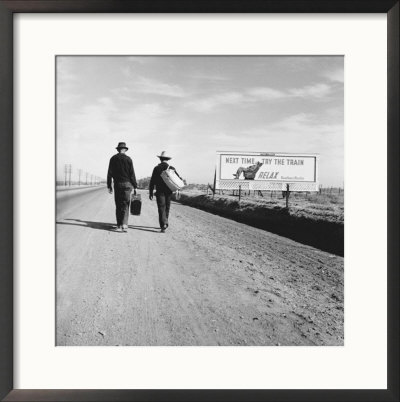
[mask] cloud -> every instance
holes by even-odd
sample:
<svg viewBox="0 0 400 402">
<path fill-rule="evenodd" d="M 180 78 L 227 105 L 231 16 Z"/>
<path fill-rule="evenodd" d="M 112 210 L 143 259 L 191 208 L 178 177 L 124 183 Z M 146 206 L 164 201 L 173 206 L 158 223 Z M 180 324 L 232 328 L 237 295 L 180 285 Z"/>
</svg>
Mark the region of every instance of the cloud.
<svg viewBox="0 0 400 402">
<path fill-rule="evenodd" d="M 331 81 L 335 82 L 344 83 L 344 70 L 343 68 L 339 68 L 337 69 L 328 71 L 323 74 L 322 75 L 326 78 L 327 78 Z"/>
<path fill-rule="evenodd" d="M 240 93 L 236 92 L 226 92 L 222 93 L 197 100 L 190 101 L 188 104 L 189 107 L 201 112 L 208 112 L 221 105 L 233 105 L 245 102 L 245 96 Z"/>
<path fill-rule="evenodd" d="M 232 80 L 229 77 L 215 74 L 198 73 L 194 73 L 189 75 L 190 78 L 196 80 L 215 81 L 219 81 L 223 82 Z"/>
<path fill-rule="evenodd" d="M 188 106 L 199 112 L 209 112 L 219 106 L 228 105 L 233 105 L 246 104 L 256 102 L 264 102 L 288 99 L 293 99 L 300 98 L 312 100 L 328 98 L 333 88 L 330 85 L 322 83 L 317 84 L 311 85 L 299 88 L 295 88 L 284 90 L 279 90 L 267 87 L 260 87 L 252 88 L 239 92 L 233 92 L 231 91 L 210 96 L 188 102 Z"/>
<path fill-rule="evenodd" d="M 214 95 L 197 100 L 193 100 L 188 103 L 188 106 L 199 112 L 209 112 L 219 106 L 226 105 L 236 105 L 254 102 L 274 100 L 283 98 L 287 96 L 286 94 L 280 91 L 269 88 L 252 88 L 252 89 L 242 92 L 231 91 Z"/>
<path fill-rule="evenodd" d="M 204 97 L 196 98 L 196 93 L 190 93 L 179 85 L 169 84 L 153 79 L 141 77 L 132 78 L 132 84 L 112 91 L 121 99 L 119 100 L 132 101 L 137 94 L 145 94 L 156 95 L 179 99 L 188 98 L 186 106 L 199 112 L 207 112 L 211 111 L 217 107 L 225 105 L 234 105 L 245 104 L 255 102 L 264 102 L 287 99 L 293 99 L 300 98 L 313 100 L 327 98 L 333 89 L 330 85 L 323 83 L 319 83 L 299 88 L 293 88 L 285 90 L 279 90 L 268 87 L 255 87 L 242 91 L 230 91 L 218 93 Z"/>
<path fill-rule="evenodd" d="M 137 72 L 136 72 L 138 69 L 142 71 L 146 68 L 147 65 L 151 63 L 154 58 L 150 56 L 122 56 L 121 59 L 122 59 L 124 63 L 120 68 L 120 70 L 125 77 L 128 78 L 133 78 Z"/>
<path fill-rule="evenodd" d="M 82 168 L 87 171 L 103 176 L 109 159 L 118 141 L 124 141 L 128 144 L 130 156 L 138 160 L 138 177 L 147 176 L 151 170 L 151 165 L 154 161 L 149 156 L 161 151 L 161 145 L 170 142 L 168 138 L 184 127 L 184 121 L 174 125 L 168 121 L 170 113 L 166 108 L 157 103 L 147 103 L 137 104 L 127 109 L 118 107 L 110 97 L 100 97 L 95 102 L 81 107 L 78 113 L 72 114 L 67 118 L 59 119 L 57 125 L 57 156 L 60 166 L 64 163 L 70 163 L 76 168 Z"/>
<path fill-rule="evenodd" d="M 144 65 L 149 63 L 152 61 L 152 57 L 150 56 L 127 56 L 125 60 L 129 62 L 130 63 L 136 63 L 142 65 Z"/>
<path fill-rule="evenodd" d="M 282 91 L 266 87 L 261 87 L 259 88 L 253 88 L 247 91 L 247 93 L 249 101 L 264 101 L 280 99 L 287 97 L 286 93 Z"/>
<path fill-rule="evenodd" d="M 117 111 L 117 109 L 112 99 L 108 97 L 101 97 L 98 99 L 98 103 L 103 106 L 103 111 L 106 112 L 112 112 Z"/>
<path fill-rule="evenodd" d="M 57 105 L 59 106 L 68 105 L 72 105 L 76 103 L 82 96 L 82 95 L 74 93 L 69 93 L 66 91 L 59 91 L 58 89 L 57 94 Z"/>
<path fill-rule="evenodd" d="M 68 60 L 60 56 L 57 60 L 56 70 L 57 86 L 57 105 L 63 105 L 72 104 L 78 100 L 82 96 L 79 92 L 79 88 L 78 83 L 79 83 L 78 76 L 71 72 L 72 68 Z"/>
<path fill-rule="evenodd" d="M 320 121 L 320 120 L 316 115 L 309 113 L 298 113 L 286 117 L 278 121 L 265 126 L 263 129 L 256 129 L 256 132 L 261 130 L 264 134 L 268 133 L 268 137 L 273 133 L 278 135 L 284 133 L 292 133 L 297 136 L 308 135 L 304 137 L 313 137 L 311 141 L 315 140 L 315 136 L 320 137 L 327 134 L 331 134 L 339 131 L 343 134 L 343 124 L 329 124 Z"/>
<path fill-rule="evenodd" d="M 158 103 L 146 103 L 133 106 L 130 110 L 120 112 L 116 124 L 116 130 L 120 132 L 122 136 L 134 137 L 141 142 L 146 142 L 149 136 L 157 134 L 162 126 L 162 122 L 164 117 L 168 116 L 167 110 Z"/>
<path fill-rule="evenodd" d="M 330 155 L 334 149 L 339 149 L 343 155 L 344 129 L 344 125 L 339 123 L 333 124 L 327 124 L 325 121 L 321 122 L 319 118 L 313 114 L 299 113 L 287 117 L 279 121 L 260 127 L 253 128 L 242 133 L 247 139 L 254 141 L 255 144 L 268 144 L 269 150 L 276 152 L 282 151 L 287 152 L 307 152 L 325 154 Z"/>
<path fill-rule="evenodd" d="M 342 88 L 343 72 L 338 64 L 329 64 L 331 71 L 327 72 L 327 63 L 315 65 L 310 62 L 310 68 L 289 70 L 291 64 L 287 62 L 268 68 L 252 68 L 252 63 L 244 75 L 240 65 L 224 70 L 219 63 L 210 66 L 189 62 L 186 67 L 154 58 L 132 57 L 132 60 L 100 64 L 92 69 L 91 60 L 71 59 L 68 64 L 61 60 L 59 78 L 57 120 L 57 158 L 62 176 L 64 163 L 71 163 L 75 169 L 81 168 L 97 175 L 105 176 L 109 160 L 118 141 L 125 141 L 129 147 L 129 154 L 133 159 L 137 177 L 149 176 L 157 161 L 156 155 L 164 149 L 174 155 L 173 163 L 182 175 L 192 181 L 206 182 L 213 179 L 216 150 L 311 152 L 321 153 L 324 181 L 330 171 L 333 178 L 343 176 L 343 100 Z M 201 169 L 194 162 L 201 161 Z"/>
<path fill-rule="evenodd" d="M 328 85 L 323 83 L 319 83 L 314 85 L 306 86 L 302 88 L 298 88 L 290 89 L 288 92 L 289 96 L 304 98 L 314 98 L 319 99 L 328 96 L 331 91 L 332 87 Z"/>
<path fill-rule="evenodd" d="M 153 79 L 146 78 L 138 76 L 130 76 L 131 81 L 130 85 L 115 89 L 112 92 L 124 100 L 129 100 L 134 96 L 138 94 L 143 94 L 158 95 L 167 97 L 178 98 L 183 98 L 188 96 L 188 93 L 181 87 L 179 85 L 169 84 Z"/>
<path fill-rule="evenodd" d="M 132 72 L 130 66 L 128 65 L 121 67 L 121 71 L 124 77 L 129 78 L 132 76 Z"/>
<path fill-rule="evenodd" d="M 187 96 L 186 92 L 178 85 L 167 84 L 153 79 L 143 78 L 145 77 L 139 77 L 133 85 L 133 90 L 143 93 L 160 95 L 172 97 L 176 97 L 181 98 Z"/>
</svg>

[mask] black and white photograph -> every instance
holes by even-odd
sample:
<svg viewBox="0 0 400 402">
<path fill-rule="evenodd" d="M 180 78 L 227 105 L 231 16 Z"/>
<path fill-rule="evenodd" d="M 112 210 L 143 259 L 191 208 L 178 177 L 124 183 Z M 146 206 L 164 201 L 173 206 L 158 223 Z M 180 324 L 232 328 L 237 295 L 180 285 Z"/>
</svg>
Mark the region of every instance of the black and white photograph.
<svg viewBox="0 0 400 402">
<path fill-rule="evenodd" d="M 56 227 L 55 346 L 344 346 L 344 57 L 339 55 L 225 56 L 58 55 L 55 59 L 56 75 L 55 112 Z"/>
</svg>

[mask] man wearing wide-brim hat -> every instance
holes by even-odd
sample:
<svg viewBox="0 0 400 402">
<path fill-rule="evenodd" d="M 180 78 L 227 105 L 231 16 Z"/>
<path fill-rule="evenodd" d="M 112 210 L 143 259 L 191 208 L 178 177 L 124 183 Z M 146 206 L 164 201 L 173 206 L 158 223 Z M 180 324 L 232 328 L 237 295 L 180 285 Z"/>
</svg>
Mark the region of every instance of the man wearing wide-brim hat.
<svg viewBox="0 0 400 402">
<path fill-rule="evenodd" d="M 130 157 L 125 154 L 128 149 L 125 142 L 120 142 L 116 148 L 118 153 L 111 157 L 108 170 L 107 179 L 107 185 L 110 195 L 113 191 L 112 180 L 114 185 L 114 196 L 116 209 L 117 231 L 127 232 L 128 227 L 129 209 L 130 199 L 133 188 L 136 194 L 137 183 L 132 161 Z"/>
<path fill-rule="evenodd" d="M 161 154 L 156 156 L 160 159 L 160 163 L 153 169 L 153 171 L 150 182 L 149 191 L 149 197 L 151 201 L 153 198 L 154 186 L 156 189 L 156 198 L 158 210 L 160 229 L 161 227 L 161 232 L 165 232 L 169 225 L 168 221 L 171 201 L 172 192 L 161 177 L 161 173 L 168 168 L 174 170 L 176 174 L 180 177 L 173 166 L 170 166 L 167 162 L 172 158 L 164 150 Z"/>
</svg>

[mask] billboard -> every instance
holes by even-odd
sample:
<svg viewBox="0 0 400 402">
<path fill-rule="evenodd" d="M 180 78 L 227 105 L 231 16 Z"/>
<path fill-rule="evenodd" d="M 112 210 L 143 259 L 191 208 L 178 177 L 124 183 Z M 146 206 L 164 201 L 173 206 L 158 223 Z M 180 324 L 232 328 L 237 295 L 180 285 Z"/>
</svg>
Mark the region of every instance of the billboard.
<svg viewBox="0 0 400 402">
<path fill-rule="evenodd" d="M 239 152 L 217 151 L 216 180 L 216 189 L 239 189 L 239 185 L 244 190 L 285 190 L 288 183 L 290 191 L 318 191 L 318 154 L 305 154 L 265 152 Z"/>
</svg>

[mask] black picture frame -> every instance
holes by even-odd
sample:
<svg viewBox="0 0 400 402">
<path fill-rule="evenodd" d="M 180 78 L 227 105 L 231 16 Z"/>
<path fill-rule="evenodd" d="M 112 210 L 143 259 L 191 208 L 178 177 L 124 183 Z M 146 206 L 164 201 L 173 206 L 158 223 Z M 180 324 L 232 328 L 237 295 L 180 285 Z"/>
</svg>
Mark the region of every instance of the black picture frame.
<svg viewBox="0 0 400 402">
<path fill-rule="evenodd" d="M 160 0 L 137 1 L 129 0 L 0 0 L 0 169 L 3 185 L 0 194 L 0 219 L 1 225 L 0 248 L 0 397 L 6 401 L 231 401 L 389 401 L 399 401 L 399 320 L 399 127 L 399 0 L 231 0 L 197 1 L 171 0 L 167 2 Z M 13 389 L 13 202 L 13 13 L 47 13 L 122 13 L 126 12 L 139 13 L 290 13 L 387 13 L 388 87 L 388 194 L 388 242 L 387 246 L 388 260 L 388 348 L 387 355 L 388 367 L 387 390 L 365 390 L 361 389 L 345 390 L 141 390 L 95 390 L 91 389 L 59 390 L 31 390 Z"/>
</svg>

